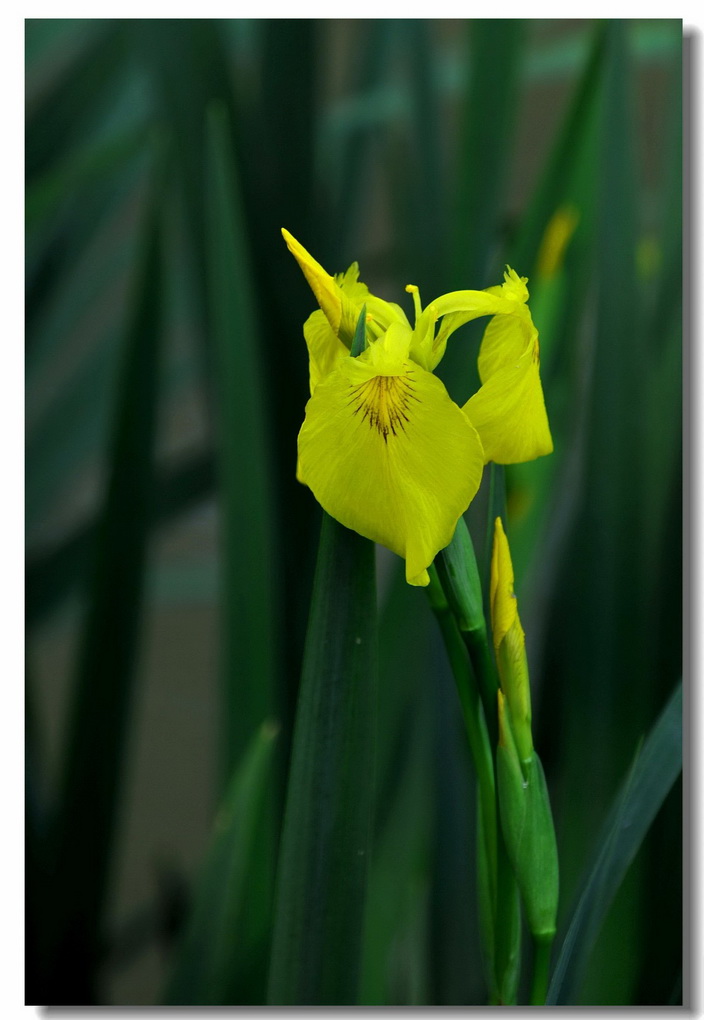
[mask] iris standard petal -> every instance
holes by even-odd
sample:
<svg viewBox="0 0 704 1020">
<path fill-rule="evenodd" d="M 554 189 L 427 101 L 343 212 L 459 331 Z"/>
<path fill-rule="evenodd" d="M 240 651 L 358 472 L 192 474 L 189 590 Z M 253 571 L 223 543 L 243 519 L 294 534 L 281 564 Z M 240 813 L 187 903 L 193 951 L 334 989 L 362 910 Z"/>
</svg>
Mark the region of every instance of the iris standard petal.
<svg viewBox="0 0 704 1020">
<path fill-rule="evenodd" d="M 441 381 L 408 359 L 398 361 L 393 375 L 387 362 L 381 375 L 369 356 L 343 360 L 317 387 L 306 408 L 306 417 L 298 437 L 299 479 L 308 485 L 325 510 L 345 526 L 405 557 L 407 582 L 417 585 L 428 584 L 427 569 L 437 553 L 451 541 L 459 516 L 465 511 L 479 487 L 484 459 L 480 438 L 462 410 L 451 400 Z M 377 350 L 375 361 L 383 360 Z"/>
<path fill-rule="evenodd" d="M 282 227 L 282 234 L 289 250 L 293 254 L 320 306 L 336 335 L 349 345 L 354 334 L 358 312 L 354 305 L 337 282 L 286 229 Z"/>
<path fill-rule="evenodd" d="M 298 263 L 312 291 L 336 334 L 339 333 L 342 315 L 342 295 L 340 287 L 335 280 L 286 229 L 282 227 L 282 234 L 289 250 Z"/>
<path fill-rule="evenodd" d="M 359 280 L 359 264 L 355 261 L 344 274 L 336 274 L 335 280 L 344 294 L 354 306 L 358 313 L 365 304 L 369 316 L 384 329 L 395 322 L 411 327 L 403 310 L 398 304 L 386 301 L 371 293 L 367 285 Z"/>
</svg>

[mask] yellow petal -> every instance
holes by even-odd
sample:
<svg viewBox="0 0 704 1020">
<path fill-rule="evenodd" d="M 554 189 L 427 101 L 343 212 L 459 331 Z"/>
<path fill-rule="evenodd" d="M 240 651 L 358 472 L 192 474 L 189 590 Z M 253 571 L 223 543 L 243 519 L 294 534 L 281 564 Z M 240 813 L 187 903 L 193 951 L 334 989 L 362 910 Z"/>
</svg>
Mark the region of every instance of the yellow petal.
<svg viewBox="0 0 704 1020">
<path fill-rule="evenodd" d="M 343 301 L 341 289 L 333 278 L 286 229 L 282 227 L 282 234 L 289 250 L 294 256 L 304 274 L 309 285 L 335 333 L 339 335 L 340 328 L 343 312 Z"/>
<path fill-rule="evenodd" d="M 409 323 L 400 306 L 381 299 L 370 293 L 366 285 L 358 281 L 359 267 L 355 261 L 344 274 L 330 275 L 286 229 L 282 227 L 282 233 L 290 252 L 294 255 L 334 333 L 349 348 L 354 335 L 361 307 L 366 303 L 368 315 L 385 328 L 393 322 Z"/>
<path fill-rule="evenodd" d="M 309 369 L 310 389 L 311 395 L 320 380 L 325 377 L 335 366 L 341 357 L 349 357 L 349 350 L 336 335 L 322 310 L 317 310 L 309 316 L 304 325 L 304 332 L 309 354 Z"/>
<path fill-rule="evenodd" d="M 487 327 L 480 350 L 478 365 L 482 385 L 477 393 L 464 405 L 464 409 L 481 437 L 486 459 L 501 464 L 521 463 L 551 453 L 553 448 L 539 373 L 539 352 L 538 335 L 526 307 L 521 305 L 522 313 L 494 316 Z"/>
<path fill-rule="evenodd" d="M 409 340 L 408 331 L 393 331 L 389 344 L 376 343 L 361 357 L 342 359 L 334 370 L 319 383 L 307 405 L 305 421 L 299 434 L 299 475 L 328 513 L 349 528 L 405 557 L 407 582 L 417 585 L 428 584 L 427 569 L 437 553 L 451 541 L 458 519 L 475 496 L 481 477 L 484 455 L 476 432 L 463 412 L 452 401 L 440 380 L 398 353 Z"/>
<path fill-rule="evenodd" d="M 524 306 L 528 298 L 526 279 L 518 276 L 511 268 L 507 266 L 503 284 L 480 291 L 470 290 L 450 292 L 432 302 L 417 321 L 413 349 L 415 359 L 432 371 L 442 358 L 445 352 L 447 341 L 452 333 L 461 326 L 475 319 L 486 315 L 507 314 L 527 315 L 527 310 Z M 432 323 L 442 317 L 442 324 L 433 339 Z"/>
</svg>

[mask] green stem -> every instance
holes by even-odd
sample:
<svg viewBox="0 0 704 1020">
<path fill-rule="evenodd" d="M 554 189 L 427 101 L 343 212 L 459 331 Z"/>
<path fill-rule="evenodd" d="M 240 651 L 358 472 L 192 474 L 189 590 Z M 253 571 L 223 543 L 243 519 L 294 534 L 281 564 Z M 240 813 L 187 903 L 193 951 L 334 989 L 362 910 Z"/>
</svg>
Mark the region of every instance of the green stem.
<svg viewBox="0 0 704 1020">
<path fill-rule="evenodd" d="M 448 607 L 454 616 L 467 647 L 475 674 L 477 678 L 492 747 L 497 744 L 497 701 L 498 679 L 488 632 L 483 602 L 482 586 L 472 540 L 464 520 L 460 518 L 452 541 L 437 557 L 435 563 L 438 578 Z"/>
<path fill-rule="evenodd" d="M 521 958 L 521 921 L 519 895 L 516 879 L 508 857 L 500 825 L 497 832 L 497 889 L 495 943 L 495 961 L 496 983 L 498 994 L 498 1004 L 508 1006 L 516 1004 Z"/>
<path fill-rule="evenodd" d="M 431 571 L 430 598 L 436 613 L 448 614 L 452 619 L 452 641 L 459 637 L 464 646 L 464 661 L 469 660 L 469 675 L 476 678 L 483 706 L 483 721 L 488 743 L 492 777 L 496 775 L 494 756 L 498 741 L 498 676 L 486 622 L 481 583 L 472 540 L 464 521 L 460 518 L 453 540 L 437 557 L 435 566 Z M 507 855 L 500 825 L 496 786 L 494 784 L 492 878 L 495 894 L 492 898 L 493 942 L 490 957 L 493 963 L 492 986 L 492 999 L 506 1005 L 515 1003 L 520 966 L 520 908 L 517 883 Z M 478 716 L 478 704 L 472 708 L 474 716 Z M 461 658 L 456 650 L 451 653 L 448 647 L 448 654 Z"/>
<path fill-rule="evenodd" d="M 546 937 L 535 937 L 534 943 L 533 973 L 530 998 L 530 1006 L 545 1006 L 549 981 L 549 973 L 553 936 L 551 935 Z"/>
<path fill-rule="evenodd" d="M 462 636 L 466 645 L 475 674 L 478 680 L 491 746 L 496 747 L 498 740 L 497 700 L 498 680 L 496 668 L 490 647 L 486 624 L 482 627 L 463 631 Z"/>
<path fill-rule="evenodd" d="M 469 745 L 476 771 L 479 790 L 479 801 L 484 831 L 484 840 L 488 866 L 491 904 L 495 904 L 497 890 L 496 867 L 497 851 L 496 842 L 498 827 L 493 755 L 481 701 L 468 655 L 454 616 L 445 598 L 435 567 L 431 566 L 429 570 L 431 580 L 428 591 L 432 609 L 438 621 L 460 700 Z"/>
</svg>

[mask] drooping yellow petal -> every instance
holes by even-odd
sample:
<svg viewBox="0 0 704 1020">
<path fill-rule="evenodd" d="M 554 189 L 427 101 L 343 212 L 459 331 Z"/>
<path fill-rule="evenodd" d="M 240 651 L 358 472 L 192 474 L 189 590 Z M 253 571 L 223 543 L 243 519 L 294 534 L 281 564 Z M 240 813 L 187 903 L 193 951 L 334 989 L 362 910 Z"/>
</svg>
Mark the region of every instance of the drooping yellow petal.
<svg viewBox="0 0 704 1020">
<path fill-rule="evenodd" d="M 538 335 L 526 306 L 521 305 L 521 313 L 496 315 L 487 326 L 480 350 L 478 365 L 482 385 L 463 408 L 479 433 L 484 447 L 486 460 L 502 464 L 521 463 L 551 453 L 553 448 L 539 373 L 539 348 Z"/>
<path fill-rule="evenodd" d="M 318 309 L 309 316 L 304 325 L 304 333 L 309 355 L 309 369 L 310 389 L 311 395 L 319 381 L 331 372 L 341 357 L 349 357 L 349 350 L 336 335 L 322 310 Z"/>
<path fill-rule="evenodd" d="M 451 541 L 458 519 L 474 497 L 480 481 L 484 458 L 478 435 L 465 415 L 452 401 L 440 380 L 408 359 L 410 329 L 399 326 L 391 329 L 359 358 L 341 359 L 335 369 L 319 382 L 306 408 L 306 418 L 299 434 L 299 478 L 308 485 L 325 510 L 344 525 L 406 558 L 406 578 L 413 585 L 428 584 L 427 569 L 437 553 Z"/>
</svg>

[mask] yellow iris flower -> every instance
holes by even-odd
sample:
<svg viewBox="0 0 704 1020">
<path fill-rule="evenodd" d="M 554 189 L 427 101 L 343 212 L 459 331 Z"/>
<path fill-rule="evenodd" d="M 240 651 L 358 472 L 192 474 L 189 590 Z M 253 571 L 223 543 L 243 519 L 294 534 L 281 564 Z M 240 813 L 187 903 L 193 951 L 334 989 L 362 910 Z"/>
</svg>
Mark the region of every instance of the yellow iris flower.
<svg viewBox="0 0 704 1020">
<path fill-rule="evenodd" d="M 485 462 L 518 463 L 552 452 L 552 444 L 540 381 L 538 335 L 528 310 L 526 280 L 508 268 L 503 285 L 484 290 L 447 293 L 423 309 L 417 287 L 409 286 L 416 310 L 413 328 L 400 306 L 375 297 L 360 280 L 356 262 L 344 273 L 333 277 L 284 229 L 283 237 L 302 270 L 320 306 L 303 325 L 309 354 L 311 396 L 298 439 L 298 479 L 309 487 L 326 512 L 346 526 L 406 558 L 406 579 L 412 585 L 428 585 L 427 569 L 438 552 L 450 543 L 458 520 L 476 494 Z M 491 314 L 480 349 L 478 365 L 482 386 L 462 407 L 455 404 L 433 371 L 443 356 L 449 336 L 465 322 Z M 366 348 L 356 359 L 348 356 L 360 313 L 366 305 Z"/>
</svg>

